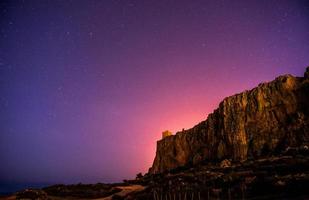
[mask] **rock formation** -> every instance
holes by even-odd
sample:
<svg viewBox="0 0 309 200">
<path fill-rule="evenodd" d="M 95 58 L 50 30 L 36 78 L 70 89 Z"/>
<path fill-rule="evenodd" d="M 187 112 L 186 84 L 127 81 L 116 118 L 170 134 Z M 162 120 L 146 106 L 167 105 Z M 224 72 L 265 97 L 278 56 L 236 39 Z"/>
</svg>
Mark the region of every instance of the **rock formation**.
<svg viewBox="0 0 309 200">
<path fill-rule="evenodd" d="M 309 145 L 309 66 L 303 77 L 294 77 L 291 75 L 280 76 L 271 82 L 259 84 L 257 88 L 225 98 L 220 104 L 218 108 L 203 121 L 189 130 L 184 130 L 157 142 L 157 150 L 155 159 L 153 165 L 149 171 L 152 174 L 162 172 L 183 166 L 197 165 L 202 162 L 212 161 L 221 161 L 225 159 L 229 159 L 233 161 L 241 161 L 249 159 L 256 159 L 265 156 L 277 154 L 281 153 L 289 147 L 297 147 Z"/>
</svg>

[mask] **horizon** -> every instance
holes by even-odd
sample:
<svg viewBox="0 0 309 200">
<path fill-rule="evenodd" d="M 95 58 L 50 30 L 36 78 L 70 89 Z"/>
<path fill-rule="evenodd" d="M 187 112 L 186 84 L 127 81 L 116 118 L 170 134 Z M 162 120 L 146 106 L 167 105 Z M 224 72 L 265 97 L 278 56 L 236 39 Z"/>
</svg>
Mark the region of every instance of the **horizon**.
<svg viewBox="0 0 309 200">
<path fill-rule="evenodd" d="M 1 1 L 1 32 L 0 42 L 4 51 L 0 53 L 1 111 L 0 159 L 2 163 L 0 170 L 0 193 L 12 185 L 48 184 L 103 183 L 120 182 L 125 179 L 133 179 L 138 172 L 146 173 L 154 160 L 157 140 L 161 139 L 161 133 L 165 130 L 170 130 L 174 135 L 177 131 L 190 128 L 207 118 L 224 98 L 255 87 L 261 82 L 270 81 L 281 75 L 288 74 L 301 77 L 309 63 L 308 53 L 309 49 L 309 4 L 305 1 L 249 1 L 241 0 L 234 2 L 222 1 L 197 1 L 193 2 L 181 1 L 101 1 Z"/>
</svg>

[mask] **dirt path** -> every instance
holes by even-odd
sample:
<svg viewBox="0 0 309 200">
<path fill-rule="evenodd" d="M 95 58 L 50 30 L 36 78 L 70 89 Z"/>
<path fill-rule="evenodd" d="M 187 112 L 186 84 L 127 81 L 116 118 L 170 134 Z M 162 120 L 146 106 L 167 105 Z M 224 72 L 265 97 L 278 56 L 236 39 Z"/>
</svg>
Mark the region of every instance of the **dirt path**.
<svg viewBox="0 0 309 200">
<path fill-rule="evenodd" d="M 102 198 L 94 199 L 97 200 L 111 200 L 113 195 L 118 195 L 123 197 L 133 192 L 136 192 L 141 191 L 145 189 L 145 187 L 141 185 L 132 185 L 128 186 L 118 186 L 117 188 L 121 189 L 123 190 L 119 192 L 110 196 Z"/>
</svg>

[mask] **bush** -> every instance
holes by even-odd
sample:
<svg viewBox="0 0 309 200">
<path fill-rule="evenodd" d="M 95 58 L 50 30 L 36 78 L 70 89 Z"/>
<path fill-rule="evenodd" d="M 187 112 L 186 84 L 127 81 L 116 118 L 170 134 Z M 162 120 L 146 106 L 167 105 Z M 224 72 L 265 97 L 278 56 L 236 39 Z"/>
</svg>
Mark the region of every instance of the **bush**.
<svg viewBox="0 0 309 200">
<path fill-rule="evenodd" d="M 142 173 L 138 173 L 136 176 L 136 179 L 140 179 L 144 177 L 143 176 Z"/>
</svg>

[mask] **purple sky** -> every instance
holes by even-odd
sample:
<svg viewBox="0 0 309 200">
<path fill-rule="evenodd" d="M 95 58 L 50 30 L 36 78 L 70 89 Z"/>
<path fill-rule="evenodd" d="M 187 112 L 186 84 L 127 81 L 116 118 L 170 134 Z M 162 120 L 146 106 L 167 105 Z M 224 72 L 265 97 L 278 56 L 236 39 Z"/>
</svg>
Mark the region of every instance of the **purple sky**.
<svg viewBox="0 0 309 200">
<path fill-rule="evenodd" d="M 34 1 L 1 1 L 0 36 L 0 183 L 24 182 L 39 183 L 109 182 L 132 178 L 139 172 L 146 172 L 151 165 L 155 154 L 156 140 L 160 139 L 162 130 L 168 129 L 174 132 L 185 128 L 189 128 L 206 118 L 224 97 L 249 89 L 264 81 L 269 81 L 282 74 L 290 73 L 300 77 L 309 63 L 309 1 L 285 0 L 255 0 L 227 1 L 223 0 L 199 1 L 165 0 L 111 1 L 55 1 L 40 0 Z"/>
</svg>

